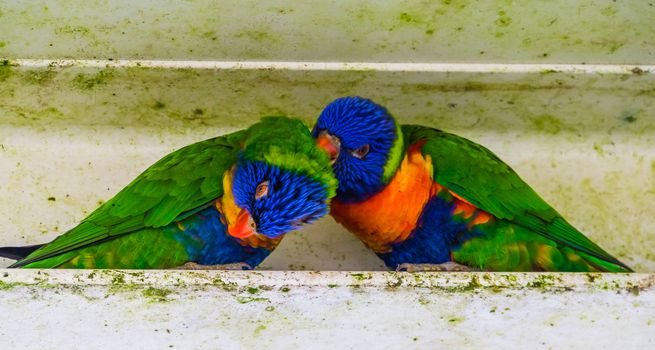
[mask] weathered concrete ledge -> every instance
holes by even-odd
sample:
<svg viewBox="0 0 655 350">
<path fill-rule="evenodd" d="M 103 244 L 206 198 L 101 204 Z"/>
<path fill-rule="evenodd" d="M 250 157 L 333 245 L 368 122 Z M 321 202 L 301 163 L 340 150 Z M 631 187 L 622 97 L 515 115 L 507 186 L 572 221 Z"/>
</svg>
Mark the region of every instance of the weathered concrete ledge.
<svg viewBox="0 0 655 350">
<path fill-rule="evenodd" d="M 505 348 L 644 348 L 655 342 L 655 274 L 459 273 L 329 272 L 290 271 L 228 271 L 52 270 L 0 270 L 0 313 L 4 320 L 0 329 L 0 348 L 33 348 L 50 349 L 71 348 L 100 349 L 111 343 L 114 347 L 140 349 L 191 348 L 198 349 L 267 347 L 272 348 L 361 348 L 376 344 L 382 348 Z"/>
<path fill-rule="evenodd" d="M 322 288 L 348 287 L 353 288 L 375 288 L 389 290 L 400 288 L 417 288 L 448 292 L 496 292 L 507 289 L 534 292 L 579 292 L 612 291 L 620 294 L 625 292 L 637 295 L 642 292 L 655 292 L 655 274 L 553 273 L 493 273 L 483 272 L 461 273 L 424 273 L 345 271 L 221 271 L 199 270 L 194 271 L 172 270 L 51 270 L 5 269 L 0 271 L 0 291 L 5 291 L 20 287 L 35 289 L 60 288 L 92 286 L 107 286 L 125 289 L 137 289 L 157 285 L 181 289 L 218 287 L 228 291 L 237 291 L 255 286 L 266 286 L 268 290 L 285 287 Z"/>
</svg>

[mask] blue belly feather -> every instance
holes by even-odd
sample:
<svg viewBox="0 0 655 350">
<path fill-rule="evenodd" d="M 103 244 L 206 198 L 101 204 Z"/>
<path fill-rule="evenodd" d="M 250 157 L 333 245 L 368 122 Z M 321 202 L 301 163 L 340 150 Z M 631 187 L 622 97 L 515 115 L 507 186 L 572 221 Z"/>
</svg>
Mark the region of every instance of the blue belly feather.
<svg viewBox="0 0 655 350">
<path fill-rule="evenodd" d="M 465 241 L 471 238 L 483 234 L 476 229 L 469 230 L 467 222 L 453 217 L 455 202 L 435 195 L 427 203 L 419 219 L 419 223 L 406 240 L 393 244 L 391 252 L 377 254 L 389 268 L 395 269 L 400 264 L 406 263 L 417 264 L 439 264 L 451 261 L 451 251 L 456 249 Z"/>
<path fill-rule="evenodd" d="M 214 265 L 244 262 L 255 268 L 259 264 L 272 252 L 265 248 L 255 248 L 247 245 L 243 246 L 238 240 L 227 233 L 227 227 L 221 220 L 221 214 L 213 205 L 180 222 L 184 229 L 174 226 L 170 228 L 175 230 L 174 237 L 184 245 L 186 251 L 189 256 L 189 260 L 202 265 Z"/>
</svg>

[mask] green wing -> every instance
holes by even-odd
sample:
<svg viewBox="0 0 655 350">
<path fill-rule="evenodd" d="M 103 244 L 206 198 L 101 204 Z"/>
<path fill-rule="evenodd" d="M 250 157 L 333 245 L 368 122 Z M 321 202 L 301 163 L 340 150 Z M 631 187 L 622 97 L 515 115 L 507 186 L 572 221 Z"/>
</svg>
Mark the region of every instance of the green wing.
<svg viewBox="0 0 655 350">
<path fill-rule="evenodd" d="M 238 132 L 189 145 L 165 156 L 147 169 L 115 196 L 98 208 L 77 226 L 57 238 L 10 267 L 18 267 L 123 235 L 145 228 L 155 228 L 165 226 L 174 221 L 178 221 L 206 207 L 223 194 L 222 175 L 235 164 L 240 147 L 246 135 L 245 131 Z"/>
<path fill-rule="evenodd" d="M 422 153 L 432 157 L 434 180 L 479 208 L 486 211 L 500 219 L 505 219 L 555 241 L 600 259 L 623 267 L 631 271 L 628 267 L 599 247 L 571 225 L 520 178 L 511 168 L 485 147 L 461 137 L 435 129 L 414 125 L 403 125 L 402 129 L 406 144 L 410 145 L 423 140 Z"/>
</svg>

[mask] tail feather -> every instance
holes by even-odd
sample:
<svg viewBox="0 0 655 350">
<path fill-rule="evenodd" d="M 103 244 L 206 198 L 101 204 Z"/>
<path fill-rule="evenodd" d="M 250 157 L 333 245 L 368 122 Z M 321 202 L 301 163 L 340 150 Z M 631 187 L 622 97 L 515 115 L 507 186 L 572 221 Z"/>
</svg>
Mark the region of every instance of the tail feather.
<svg viewBox="0 0 655 350">
<path fill-rule="evenodd" d="M 36 245 L 25 246 L 13 247 L 0 247 L 0 257 L 2 257 L 14 260 L 19 260 L 23 259 L 29 255 L 34 251 L 42 247 L 45 244 L 38 244 Z"/>
</svg>

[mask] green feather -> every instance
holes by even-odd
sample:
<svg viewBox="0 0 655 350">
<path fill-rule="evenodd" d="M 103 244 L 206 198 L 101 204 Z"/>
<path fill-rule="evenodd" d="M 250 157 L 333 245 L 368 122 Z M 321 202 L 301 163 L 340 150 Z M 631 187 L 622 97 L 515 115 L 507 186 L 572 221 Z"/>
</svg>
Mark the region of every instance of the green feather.
<svg viewBox="0 0 655 350">
<path fill-rule="evenodd" d="M 388 183 L 395 174 L 397 169 L 401 163 L 403 158 L 404 150 L 405 143 L 404 142 L 403 133 L 400 125 L 394 121 L 396 125 L 396 139 L 392 147 L 389 151 L 389 155 L 386 163 L 384 167 L 384 170 L 382 178 L 382 183 Z"/>
<path fill-rule="evenodd" d="M 167 155 L 147 169 L 115 196 L 97 209 L 78 225 L 22 260 L 15 263 L 12 267 L 18 267 L 74 250 L 149 227 L 158 228 L 169 224 L 188 211 L 193 211 L 200 203 L 204 204 L 222 196 L 222 176 L 236 161 L 240 142 L 245 136 L 245 132 L 240 131 L 232 134 L 203 141 L 187 146 Z M 204 180 L 217 184 L 213 186 L 199 186 Z M 213 168 L 208 168 L 213 160 L 220 160 L 212 163 L 219 166 Z"/>
<path fill-rule="evenodd" d="M 181 256 L 178 247 L 171 251 L 175 259 L 169 261 L 164 258 L 146 258 L 161 254 L 148 253 L 151 245 L 165 253 L 171 243 L 162 238 L 166 231 L 165 226 L 184 219 L 208 206 L 223 195 L 223 175 L 236 164 L 240 153 L 249 159 L 260 160 L 287 170 L 295 171 L 308 175 L 324 184 L 329 197 L 333 197 L 337 187 L 327 156 L 317 147 L 306 126 L 299 120 L 280 117 L 269 117 L 245 130 L 192 144 L 167 155 L 147 169 L 115 196 L 98 208 L 78 225 L 12 266 L 47 267 L 157 267 L 156 261 L 163 263 L 173 261 Z M 129 253 L 128 245 L 132 243 L 133 257 L 117 256 L 112 249 L 122 249 Z M 72 265 L 67 265 L 75 256 L 83 256 Z"/>
<path fill-rule="evenodd" d="M 183 265 L 188 259 L 184 244 L 173 237 L 173 230 L 167 229 L 162 230 L 151 228 L 146 228 L 126 235 L 122 235 L 113 239 L 82 247 L 82 248 L 31 263 L 24 267 L 35 268 L 109 268 L 134 269 L 170 268 Z"/>
<path fill-rule="evenodd" d="M 290 120 L 283 117 L 265 117 L 260 124 L 255 125 L 248 130 L 248 136 L 244 158 L 255 161 L 260 161 L 277 166 L 284 170 L 297 172 L 317 181 L 324 185 L 329 199 L 336 195 L 337 181 L 333 175 L 327 154 L 315 145 L 315 141 L 312 137 L 308 127 L 301 121 L 296 119 Z"/>
<path fill-rule="evenodd" d="M 474 205 L 499 219 L 503 219 L 560 244 L 574 249 L 606 263 L 617 265 L 630 272 L 628 267 L 605 251 L 572 226 L 521 179 L 511 168 L 485 147 L 458 136 L 435 129 L 414 125 L 403 125 L 402 129 L 406 140 L 406 145 L 413 144 L 422 140 L 426 141 L 421 151 L 432 158 L 434 180 Z"/>
</svg>

